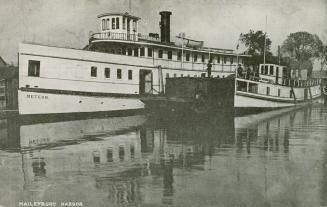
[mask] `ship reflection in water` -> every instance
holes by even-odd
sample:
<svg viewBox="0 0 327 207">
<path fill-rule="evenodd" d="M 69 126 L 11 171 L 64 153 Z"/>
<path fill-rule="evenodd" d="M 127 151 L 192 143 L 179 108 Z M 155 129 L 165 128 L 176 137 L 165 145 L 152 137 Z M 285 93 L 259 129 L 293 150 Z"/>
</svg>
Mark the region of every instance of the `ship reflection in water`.
<svg viewBox="0 0 327 207">
<path fill-rule="evenodd" d="M 24 201 L 67 202 L 71 201 L 82 202 L 84 206 L 244 206 L 327 206 L 327 144 L 326 140 L 327 128 L 327 107 L 316 106 L 295 111 L 282 110 L 240 117 L 235 117 L 224 115 L 220 117 L 167 118 L 160 116 L 140 115 L 125 117 L 117 117 L 25 125 L 19 125 L 17 120 L 0 120 L 0 204 L 4 206 L 18 206 L 18 202 Z"/>
</svg>

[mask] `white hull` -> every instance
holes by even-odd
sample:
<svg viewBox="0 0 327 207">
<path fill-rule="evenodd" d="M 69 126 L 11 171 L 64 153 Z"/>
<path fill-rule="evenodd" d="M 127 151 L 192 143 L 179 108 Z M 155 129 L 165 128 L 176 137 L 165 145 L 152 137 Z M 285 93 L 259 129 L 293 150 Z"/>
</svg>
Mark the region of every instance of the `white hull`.
<svg viewBox="0 0 327 207">
<path fill-rule="evenodd" d="M 237 108 L 280 108 L 293 106 L 296 104 L 292 103 L 286 103 L 275 101 L 264 100 L 262 99 L 252 97 L 248 97 L 236 94 L 234 97 L 234 106 Z"/>
<path fill-rule="evenodd" d="M 125 110 L 140 109 L 144 108 L 144 104 L 137 98 L 113 97 L 84 96 L 78 95 L 54 94 L 50 93 L 28 92 L 19 90 L 18 93 L 19 108 L 19 112 L 21 115 L 42 114 L 72 113 L 91 112 L 105 112 Z"/>
<path fill-rule="evenodd" d="M 313 101 L 315 101 L 321 96 L 318 96 L 314 97 L 312 101 L 308 99 L 309 100 L 303 101 L 304 100 L 297 102 L 287 102 L 283 99 L 279 98 L 268 100 L 263 99 L 263 97 L 257 96 L 259 97 L 252 96 L 252 97 L 236 94 L 234 97 L 234 107 L 238 109 L 275 109 L 289 107 L 299 106 L 303 106 L 309 104 Z"/>
</svg>

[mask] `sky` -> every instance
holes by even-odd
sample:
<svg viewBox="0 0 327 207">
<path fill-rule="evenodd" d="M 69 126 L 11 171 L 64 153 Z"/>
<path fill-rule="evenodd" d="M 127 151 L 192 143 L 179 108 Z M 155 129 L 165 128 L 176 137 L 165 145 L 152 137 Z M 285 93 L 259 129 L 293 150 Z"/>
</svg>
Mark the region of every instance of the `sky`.
<svg viewBox="0 0 327 207">
<path fill-rule="evenodd" d="M 327 44 L 327 0 L 198 0 L 131 0 L 131 14 L 140 17 L 139 26 L 139 33 L 146 34 L 152 32 L 159 33 L 160 11 L 167 10 L 172 12 L 171 19 L 171 38 L 183 31 L 188 38 L 205 41 L 204 46 L 220 48 L 235 49 L 238 41 L 239 35 L 250 30 L 265 30 L 272 41 L 271 51 L 276 54 L 277 48 L 287 37 L 291 33 L 299 31 L 305 31 L 318 35 L 323 42 Z M 0 55 L 9 63 L 17 64 L 18 45 L 22 42 L 32 42 L 62 47 L 81 48 L 88 44 L 89 31 L 96 32 L 100 31 L 97 16 L 98 14 L 110 12 L 129 12 L 129 0 L 0 0 Z"/>
</svg>

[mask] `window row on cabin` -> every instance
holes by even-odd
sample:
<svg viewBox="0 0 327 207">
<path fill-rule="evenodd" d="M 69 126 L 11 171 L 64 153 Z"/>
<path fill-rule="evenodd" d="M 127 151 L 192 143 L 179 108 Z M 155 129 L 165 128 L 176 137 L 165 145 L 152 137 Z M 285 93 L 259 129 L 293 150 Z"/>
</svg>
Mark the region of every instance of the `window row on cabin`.
<svg viewBox="0 0 327 207">
<path fill-rule="evenodd" d="M 271 65 L 270 67 L 267 65 L 261 65 L 261 74 L 264 75 L 274 75 L 274 66 Z M 276 67 L 276 71 L 280 70 L 279 69 L 279 67 Z"/>
<path fill-rule="evenodd" d="M 143 47 L 139 48 L 127 48 L 124 47 L 115 51 L 113 48 L 108 52 L 113 53 L 121 54 L 125 55 L 139 57 L 137 56 L 143 57 L 147 56 L 148 57 L 153 57 L 154 55 L 154 49 L 152 48 L 148 48 Z M 208 59 L 205 54 L 201 54 L 186 52 L 185 51 L 183 55 L 184 57 L 183 61 L 190 62 L 200 62 L 205 63 Z M 164 52 L 166 52 L 167 56 L 165 57 L 169 60 L 173 60 L 181 61 L 182 55 L 182 51 L 176 52 L 171 51 L 171 50 L 166 51 L 162 50 L 158 50 L 156 58 L 161 59 L 165 58 L 164 57 Z M 237 61 L 234 62 L 235 57 L 223 57 L 215 55 L 211 55 L 211 57 L 212 63 L 223 64 L 227 64 L 227 60 L 231 64 L 237 63 L 235 62 Z M 239 59 L 241 60 L 239 61 L 243 63 L 243 59 Z M 174 57 L 174 53 L 177 55 L 175 56 Z M 146 52 L 145 54 L 147 48 L 147 55 Z"/>
<path fill-rule="evenodd" d="M 123 30 L 128 29 L 129 25 L 130 27 L 130 22 L 131 20 L 129 18 L 123 17 L 122 26 L 120 23 L 120 17 L 114 17 L 110 18 L 102 19 L 102 30 L 113 30 L 122 28 Z M 137 29 L 137 25 L 136 20 L 133 20 L 133 25 L 132 23 L 133 29 L 133 31 L 136 31 Z"/>
<path fill-rule="evenodd" d="M 40 75 L 40 61 L 33 60 L 29 60 L 28 65 L 28 76 L 37 77 L 41 76 Z M 92 77 L 97 77 L 98 75 L 98 71 L 96 66 L 92 66 L 91 68 L 90 75 Z M 106 78 L 110 78 L 111 76 L 111 69 L 106 67 L 105 69 L 104 67 L 104 77 Z M 118 79 L 122 79 L 122 71 L 123 73 L 122 69 L 117 69 L 116 72 L 116 78 Z M 128 80 L 132 80 L 133 78 L 133 72 L 132 70 L 128 70 Z"/>
<path fill-rule="evenodd" d="M 90 75 L 91 77 L 96 78 L 98 75 L 98 68 L 96 66 L 92 66 L 91 68 Z M 107 78 L 111 78 L 111 69 L 107 67 L 105 68 L 104 69 L 104 77 Z M 116 78 L 118 79 L 122 79 L 123 77 L 123 73 L 122 69 L 117 69 L 116 72 Z M 133 78 L 133 72 L 132 70 L 128 70 L 128 80 L 132 80 Z"/>
</svg>

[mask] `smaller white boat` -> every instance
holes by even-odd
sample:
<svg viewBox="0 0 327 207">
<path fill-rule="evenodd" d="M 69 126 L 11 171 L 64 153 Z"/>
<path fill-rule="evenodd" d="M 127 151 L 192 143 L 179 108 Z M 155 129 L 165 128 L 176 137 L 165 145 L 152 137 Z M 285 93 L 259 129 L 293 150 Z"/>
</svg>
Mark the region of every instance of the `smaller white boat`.
<svg viewBox="0 0 327 207">
<path fill-rule="evenodd" d="M 300 79 L 299 77 L 295 77 L 293 72 L 289 70 L 284 66 L 273 64 L 260 64 L 258 73 L 255 76 L 254 73 L 238 71 L 238 73 L 235 82 L 234 106 L 237 111 L 262 111 L 280 108 L 306 105 L 316 101 L 322 96 L 321 87 L 321 79 Z"/>
</svg>

